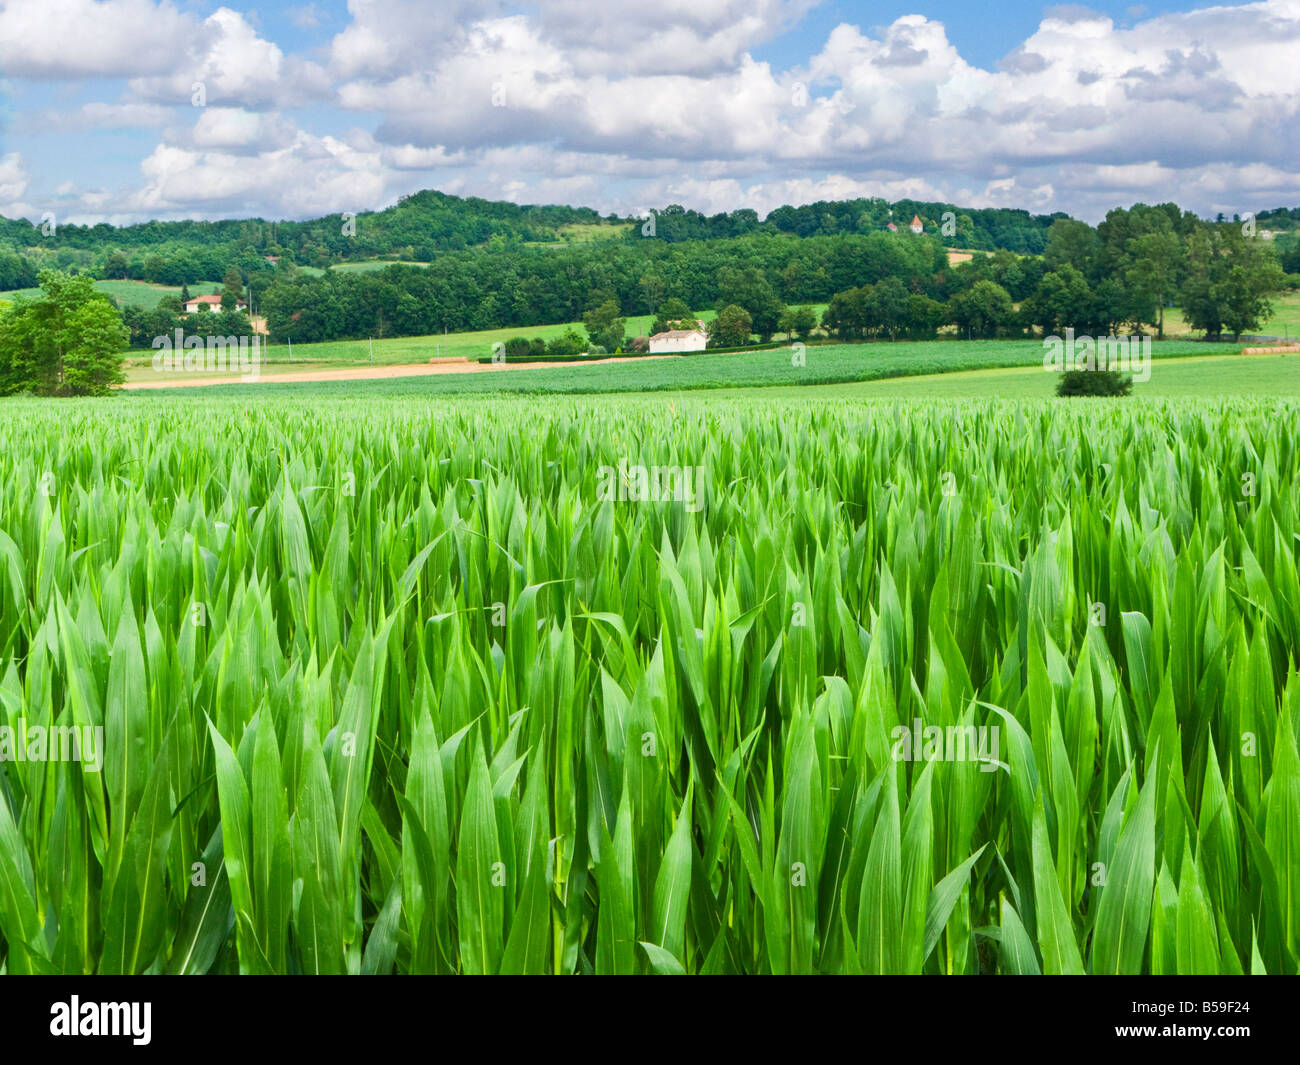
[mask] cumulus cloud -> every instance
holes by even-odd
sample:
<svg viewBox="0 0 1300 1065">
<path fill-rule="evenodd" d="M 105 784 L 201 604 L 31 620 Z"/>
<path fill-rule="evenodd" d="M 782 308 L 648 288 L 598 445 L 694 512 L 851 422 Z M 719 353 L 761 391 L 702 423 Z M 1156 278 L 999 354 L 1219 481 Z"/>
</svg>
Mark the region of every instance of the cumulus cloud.
<svg viewBox="0 0 1300 1065">
<path fill-rule="evenodd" d="M 122 77 L 165 72 L 173 68 L 194 26 L 194 19 L 164 0 L 8 0 L 0 8 L 0 68 L 11 78 L 53 79 L 95 77 Z"/>
<path fill-rule="evenodd" d="M 601 4 L 584 0 L 442 0 L 434 5 L 424 0 L 348 0 L 351 22 L 331 42 L 331 67 L 338 76 L 387 78 L 426 71 L 441 57 L 451 55 L 473 37 L 473 27 L 519 13 L 539 35 L 563 53 L 574 70 L 584 73 L 610 72 L 708 74 L 737 65 L 745 53 L 794 25 L 819 0 L 602 0 Z"/>
<path fill-rule="evenodd" d="M 1255 209 L 1300 199 L 1293 142 L 1300 129 L 1300 0 L 1269 0 L 1147 17 L 1128 26 L 1076 3 L 1048 9 L 1036 29 L 991 70 L 963 58 L 938 19 L 909 14 L 878 30 L 841 23 L 802 64 L 782 70 L 754 53 L 798 21 L 815 0 L 610 0 L 598 6 L 582 0 L 348 0 L 348 21 L 316 59 L 285 52 L 238 12 L 224 6 L 203 19 L 162 0 L 10 0 L 0 14 L 0 62 L 19 79 L 130 77 L 119 101 L 81 105 L 69 123 L 161 128 L 160 141 L 140 166 L 145 187 L 115 196 L 119 211 L 301 215 L 376 206 L 422 186 L 520 201 L 569 199 L 607 210 L 678 202 L 711 211 L 856 195 L 909 196 L 1096 216 L 1120 201 L 1175 199 L 1204 212 Z M 51 25 L 50 4 L 62 21 L 103 32 L 94 49 L 28 38 Z M 301 26 L 321 20 L 316 5 L 290 12 Z M 189 108 L 195 82 L 204 84 L 207 108 Z M 131 24 L 129 40 L 113 26 Z"/>
<path fill-rule="evenodd" d="M 286 56 L 277 45 L 260 37 L 246 16 L 223 6 L 204 19 L 178 8 L 168 0 L 7 0 L 0 8 L 0 68 L 9 79 L 76 82 L 85 79 L 128 79 L 126 104 L 188 105 L 200 83 L 209 102 L 270 106 L 305 102 L 332 93 L 332 86 L 321 65 L 297 56 Z"/>
<path fill-rule="evenodd" d="M 131 96 L 137 99 L 172 105 L 196 105 L 245 106 L 263 109 L 304 104 L 331 94 L 331 84 L 322 66 L 297 56 L 288 56 L 274 43 L 261 38 L 245 16 L 223 6 L 196 27 L 183 58 L 164 75 L 131 78 L 128 85 Z"/>
<path fill-rule="evenodd" d="M 20 155 L 16 153 L 9 153 L 0 157 L 0 202 L 11 202 L 19 199 L 25 191 L 28 183 L 28 173 Z"/>
<path fill-rule="evenodd" d="M 315 136 L 299 130 L 290 144 L 249 155 L 215 148 L 205 149 L 160 145 L 140 166 L 147 186 L 120 205 L 120 213 L 166 217 L 199 206 L 211 217 L 245 217 L 256 214 L 278 217 L 304 217 L 349 210 L 366 210 L 390 196 L 385 177 L 372 148 L 352 144 L 351 137 Z"/>
<path fill-rule="evenodd" d="M 0 215 L 13 218 L 24 217 L 29 218 L 38 217 L 40 213 L 32 203 L 25 198 L 29 182 L 29 174 L 25 163 L 19 153 L 12 152 L 0 156 Z"/>
<path fill-rule="evenodd" d="M 506 5 L 496 0 L 440 0 L 436 4 L 424 0 L 348 0 L 350 24 L 333 39 L 330 50 L 331 71 L 340 78 L 373 76 L 383 78 L 429 69 L 442 57 L 455 53 L 464 39 L 464 28 L 504 10 Z"/>
<path fill-rule="evenodd" d="M 705 213 L 719 213 L 735 210 L 738 204 L 753 208 L 761 216 L 782 205 L 861 198 L 881 197 L 888 199 L 916 198 L 926 200 L 943 198 L 943 190 L 925 179 L 886 174 L 863 178 L 841 174 L 829 174 L 819 178 L 797 178 L 749 183 L 733 178 L 671 177 L 654 181 L 648 187 L 652 204 L 685 203 Z"/>
<path fill-rule="evenodd" d="M 637 74 L 704 74 L 724 72 L 740 63 L 747 52 L 795 24 L 818 0 L 663 0 L 657 4 L 639 0 L 606 0 L 598 5 L 585 0 L 546 0 L 525 7 L 534 17 L 542 32 L 566 52 L 575 70 L 586 72 L 622 71 Z"/>
<path fill-rule="evenodd" d="M 291 123 L 274 114 L 261 114 L 238 108 L 222 108 L 210 107 L 202 112 L 189 137 L 190 143 L 199 148 L 262 153 L 275 148 L 287 147 L 297 140 L 299 132 Z"/>
</svg>

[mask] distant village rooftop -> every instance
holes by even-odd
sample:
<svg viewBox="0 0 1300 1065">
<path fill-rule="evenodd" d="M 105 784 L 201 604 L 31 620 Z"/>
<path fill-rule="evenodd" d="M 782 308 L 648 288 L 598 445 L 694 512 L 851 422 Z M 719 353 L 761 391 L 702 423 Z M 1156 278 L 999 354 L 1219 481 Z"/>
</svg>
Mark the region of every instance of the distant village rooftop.
<svg viewBox="0 0 1300 1065">
<path fill-rule="evenodd" d="M 184 308 L 187 313 L 198 309 L 199 305 L 206 305 L 215 309 L 221 305 L 222 297 L 216 294 L 208 294 L 194 297 L 185 302 Z M 244 299 L 237 299 L 236 304 L 237 308 L 242 308 L 246 306 Z"/>
</svg>

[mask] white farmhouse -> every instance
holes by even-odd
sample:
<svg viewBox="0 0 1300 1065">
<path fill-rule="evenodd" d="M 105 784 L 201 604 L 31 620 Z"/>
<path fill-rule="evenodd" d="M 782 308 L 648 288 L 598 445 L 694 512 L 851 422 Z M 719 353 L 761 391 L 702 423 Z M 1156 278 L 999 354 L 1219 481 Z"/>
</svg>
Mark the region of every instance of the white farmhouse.
<svg viewBox="0 0 1300 1065">
<path fill-rule="evenodd" d="M 211 311 L 216 312 L 221 311 L 221 296 L 216 294 L 196 296 L 182 306 L 186 314 L 198 312 L 201 305 L 206 305 Z M 242 299 L 238 299 L 236 303 L 236 310 L 241 311 L 246 309 L 246 302 Z"/>
<path fill-rule="evenodd" d="M 707 335 L 702 329 L 675 329 L 653 335 L 649 339 L 649 352 L 653 354 L 664 353 L 680 353 L 706 350 Z"/>
</svg>

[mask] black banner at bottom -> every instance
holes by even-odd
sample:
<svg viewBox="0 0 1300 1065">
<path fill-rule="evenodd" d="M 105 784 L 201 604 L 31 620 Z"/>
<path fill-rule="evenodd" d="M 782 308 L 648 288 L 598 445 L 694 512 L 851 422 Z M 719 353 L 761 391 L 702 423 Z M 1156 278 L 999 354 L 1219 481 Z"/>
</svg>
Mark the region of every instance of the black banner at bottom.
<svg viewBox="0 0 1300 1065">
<path fill-rule="evenodd" d="M 601 1027 L 627 1035 L 629 1008 L 647 1024 L 704 1026 L 728 1047 L 750 1035 L 764 1041 L 808 1038 L 811 1029 L 844 1028 L 843 1007 L 852 1001 L 853 1022 L 891 1031 L 930 1050 L 967 1049 L 991 1038 L 1015 1042 L 1052 1033 L 1051 1049 L 1085 1050 L 1134 1043 L 1200 1044 L 1215 1053 L 1230 1053 L 1236 1044 L 1268 1046 L 1286 1037 L 1293 1019 L 1296 985 L 1286 980 L 1212 977 L 1046 978 L 859 978 L 838 988 L 767 979 L 710 992 L 641 979 L 632 1000 L 624 983 L 586 979 L 579 987 L 556 981 L 506 987 L 464 980 L 411 977 L 376 978 L 232 977 L 195 978 L 11 977 L 0 983 L 0 1028 L 6 1053 L 21 1048 L 86 1052 L 98 1041 L 128 1053 L 191 1052 L 205 1044 L 340 1055 L 354 1048 L 380 1053 L 395 1031 L 482 1029 L 490 1023 L 495 1050 L 579 1035 L 593 1047 L 604 1046 Z M 800 993 L 816 997 L 811 1012 Z"/>
</svg>

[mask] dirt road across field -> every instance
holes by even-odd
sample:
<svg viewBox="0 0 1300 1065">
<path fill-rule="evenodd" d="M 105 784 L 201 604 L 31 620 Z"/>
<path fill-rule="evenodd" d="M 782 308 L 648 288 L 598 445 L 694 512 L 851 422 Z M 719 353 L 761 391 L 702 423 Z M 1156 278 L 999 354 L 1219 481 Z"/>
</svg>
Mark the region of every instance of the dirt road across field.
<svg viewBox="0 0 1300 1065">
<path fill-rule="evenodd" d="M 513 372 L 538 368 L 580 366 L 589 367 L 653 359 L 681 358 L 677 355 L 646 355 L 628 359 L 575 360 L 517 363 L 483 363 L 467 360 L 446 360 L 430 364 L 409 364 L 349 367 L 337 369 L 262 373 L 249 381 L 236 374 L 217 377 L 191 377 L 184 373 L 158 373 L 157 379 L 128 381 L 120 387 L 126 390 L 185 388 L 220 385 L 310 382 L 348 380 L 365 380 L 475 373 Z"/>
</svg>

